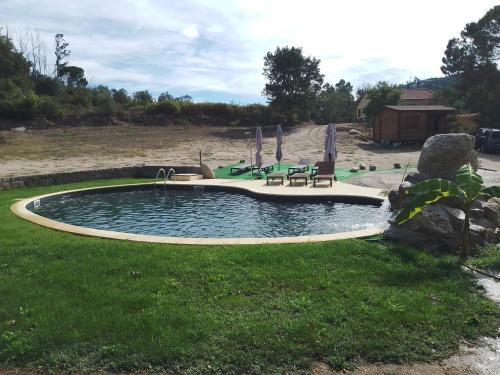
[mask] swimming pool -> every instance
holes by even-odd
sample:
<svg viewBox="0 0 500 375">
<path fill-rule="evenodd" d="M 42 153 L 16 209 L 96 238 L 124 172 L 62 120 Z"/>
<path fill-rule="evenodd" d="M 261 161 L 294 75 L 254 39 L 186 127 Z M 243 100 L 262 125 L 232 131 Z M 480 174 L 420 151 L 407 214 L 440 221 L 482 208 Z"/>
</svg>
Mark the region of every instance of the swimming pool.
<svg viewBox="0 0 500 375">
<path fill-rule="evenodd" d="M 377 229 L 384 225 L 387 220 L 387 212 L 381 205 L 382 199 L 360 198 L 356 199 L 326 196 L 307 197 L 303 196 L 261 196 L 247 191 L 213 186 L 181 185 L 169 186 L 144 184 L 106 188 L 88 189 L 51 195 L 30 201 L 24 206 L 27 211 L 52 223 L 59 223 L 74 228 L 87 228 L 98 232 L 169 238 L 211 239 L 260 239 L 303 238 Z"/>
</svg>

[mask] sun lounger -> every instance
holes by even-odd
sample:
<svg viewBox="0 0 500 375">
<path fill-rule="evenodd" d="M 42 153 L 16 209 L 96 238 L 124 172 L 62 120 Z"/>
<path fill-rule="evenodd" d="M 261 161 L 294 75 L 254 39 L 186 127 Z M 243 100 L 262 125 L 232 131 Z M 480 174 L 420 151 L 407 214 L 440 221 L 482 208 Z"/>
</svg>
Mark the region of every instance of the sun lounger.
<svg viewBox="0 0 500 375">
<path fill-rule="evenodd" d="M 274 170 L 274 165 L 277 163 L 275 162 L 270 162 L 263 164 L 260 168 L 256 165 L 255 164 L 252 168 L 252 172 L 255 169 L 265 171 L 263 172 L 267 173 Z"/>
<path fill-rule="evenodd" d="M 284 183 L 284 178 L 287 177 L 287 173 L 285 172 L 275 172 L 268 175 L 267 174 L 266 180 L 266 184 L 269 185 L 269 180 L 273 181 L 277 179 L 280 179 L 281 181 L 281 185 L 285 184 Z"/>
<path fill-rule="evenodd" d="M 293 186 L 292 181 L 303 180 L 304 180 L 306 186 L 307 186 L 308 178 L 310 178 L 310 174 L 305 172 L 297 172 L 292 175 L 289 176 L 290 184 L 290 186 Z"/>
<path fill-rule="evenodd" d="M 297 172 L 302 173 L 308 170 L 309 170 L 309 160 L 307 159 L 300 159 L 298 163 L 297 164 L 293 166 L 288 168 L 288 176 L 290 176 Z"/>
<path fill-rule="evenodd" d="M 323 180 L 328 180 L 330 183 L 330 187 L 334 186 L 333 185 L 333 181 L 337 179 L 336 178 L 334 173 L 335 167 L 335 163 L 331 162 L 317 162 L 316 165 L 318 168 L 317 174 L 312 177 L 313 181 L 313 186 L 316 187 L 316 182 L 319 182 Z"/>
<path fill-rule="evenodd" d="M 240 164 L 239 164 L 230 168 L 230 173 L 231 175 L 235 174 L 239 174 L 250 170 L 255 166 L 255 164 L 249 163 L 242 163 Z"/>
</svg>

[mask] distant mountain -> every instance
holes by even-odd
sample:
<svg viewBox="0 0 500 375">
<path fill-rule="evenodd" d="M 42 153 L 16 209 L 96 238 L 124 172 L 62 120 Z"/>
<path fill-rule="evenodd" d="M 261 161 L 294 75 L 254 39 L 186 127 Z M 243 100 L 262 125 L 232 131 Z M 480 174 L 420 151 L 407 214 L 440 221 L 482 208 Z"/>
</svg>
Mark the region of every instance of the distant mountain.
<svg viewBox="0 0 500 375">
<path fill-rule="evenodd" d="M 451 86 L 458 81 L 456 76 L 443 76 L 445 77 L 440 77 L 424 79 L 420 79 L 416 78 L 412 81 L 403 84 L 403 88 L 425 88 L 429 89 L 433 91 L 437 91 Z"/>
</svg>

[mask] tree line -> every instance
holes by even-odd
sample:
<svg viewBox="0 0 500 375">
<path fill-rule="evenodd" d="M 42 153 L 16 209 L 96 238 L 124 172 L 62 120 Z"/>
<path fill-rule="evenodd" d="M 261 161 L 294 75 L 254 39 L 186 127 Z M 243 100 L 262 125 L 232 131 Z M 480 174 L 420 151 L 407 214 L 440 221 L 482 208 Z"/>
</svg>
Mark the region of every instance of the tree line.
<svg viewBox="0 0 500 375">
<path fill-rule="evenodd" d="M 403 87 L 424 87 L 433 89 L 437 103 L 453 106 L 461 112 L 480 112 L 483 125 L 500 126 L 500 74 L 498 68 L 500 33 L 500 6 L 494 6 L 478 21 L 467 24 L 459 37 L 450 40 L 444 53 L 441 69 L 446 77 L 423 80 L 415 79 L 405 84 L 397 85 L 382 81 L 373 86 L 365 85 L 354 93 L 352 84 L 342 79 L 333 84 L 324 81 L 324 76 L 320 70 L 320 60 L 312 56 L 305 56 L 301 47 L 278 47 L 265 55 L 263 73 L 267 81 L 262 92 L 269 104 L 240 105 L 223 103 L 193 103 L 191 96 L 174 97 L 166 91 L 156 98 L 146 89 L 129 94 L 125 89 L 111 89 L 105 86 L 90 87 L 83 68 L 68 64 L 71 52 L 63 34 L 56 34 L 54 40 L 55 67 L 51 72 L 48 66 L 44 47 L 37 33 L 28 32 L 15 43 L 7 32 L 0 31 L 0 118 L 30 119 L 40 116 L 53 119 L 90 114 L 113 116 L 126 119 L 134 118 L 138 116 L 163 117 L 176 121 L 227 123 L 248 125 L 258 123 L 263 125 L 313 120 L 318 123 L 354 121 L 356 102 L 365 93 L 371 101 L 364 111 L 370 119 L 385 105 L 398 104 Z"/>
</svg>

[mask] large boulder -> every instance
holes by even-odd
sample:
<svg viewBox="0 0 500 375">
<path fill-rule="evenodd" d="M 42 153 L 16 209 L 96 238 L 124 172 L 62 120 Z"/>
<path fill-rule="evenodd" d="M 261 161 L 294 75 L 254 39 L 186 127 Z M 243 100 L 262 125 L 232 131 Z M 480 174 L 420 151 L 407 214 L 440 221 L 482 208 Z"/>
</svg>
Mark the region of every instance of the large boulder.
<svg viewBox="0 0 500 375">
<path fill-rule="evenodd" d="M 467 134 L 461 133 L 459 134 L 441 134 L 430 137 L 423 145 L 417 167 L 418 171 L 428 178 L 436 177 L 450 179 L 454 179 L 458 168 L 465 164 L 470 163 L 476 171 L 478 167 L 478 160 L 474 148 L 475 138 Z"/>
</svg>

